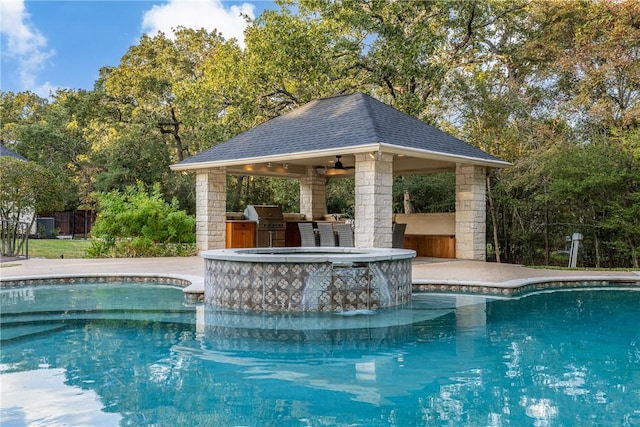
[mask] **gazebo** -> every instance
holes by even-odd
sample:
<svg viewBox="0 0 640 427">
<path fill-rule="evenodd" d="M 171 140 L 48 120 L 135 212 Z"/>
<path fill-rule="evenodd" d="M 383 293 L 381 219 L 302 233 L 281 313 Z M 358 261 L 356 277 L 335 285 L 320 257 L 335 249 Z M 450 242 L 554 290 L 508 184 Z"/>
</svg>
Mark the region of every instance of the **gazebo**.
<svg viewBox="0 0 640 427">
<path fill-rule="evenodd" d="M 488 168 L 507 168 L 510 164 L 415 118 L 397 110 L 365 94 L 357 92 L 312 101 L 279 117 L 272 119 L 222 143 L 171 166 L 176 171 L 193 170 L 196 174 L 196 229 L 198 250 L 225 248 L 226 174 L 287 177 L 300 179 L 300 213 L 311 219 L 322 218 L 326 213 L 325 183 L 328 178 L 347 175 L 355 177 L 355 246 L 365 248 L 388 248 L 392 246 L 392 184 L 394 176 L 451 171 L 456 172 L 456 201 L 455 224 L 456 258 L 484 260 L 486 255 L 486 224 L 485 179 Z"/>
<path fill-rule="evenodd" d="M 4 156 L 11 157 L 18 159 L 18 160 L 27 161 L 27 159 L 17 153 L 13 151 L 1 144 L 0 145 L 0 157 Z"/>
</svg>

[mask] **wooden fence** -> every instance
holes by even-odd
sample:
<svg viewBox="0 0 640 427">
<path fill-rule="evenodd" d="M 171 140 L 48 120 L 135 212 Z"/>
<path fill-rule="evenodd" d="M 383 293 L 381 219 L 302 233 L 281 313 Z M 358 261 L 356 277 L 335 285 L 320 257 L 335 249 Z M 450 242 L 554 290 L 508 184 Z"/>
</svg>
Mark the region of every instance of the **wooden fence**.
<svg viewBox="0 0 640 427">
<path fill-rule="evenodd" d="M 48 215 L 43 215 L 43 216 L 53 217 L 55 221 L 54 227 L 57 234 L 61 236 L 68 236 L 75 237 L 79 235 L 87 237 L 96 218 L 96 212 L 91 210 L 76 210 L 78 211 L 64 212 L 58 212 Z"/>
</svg>

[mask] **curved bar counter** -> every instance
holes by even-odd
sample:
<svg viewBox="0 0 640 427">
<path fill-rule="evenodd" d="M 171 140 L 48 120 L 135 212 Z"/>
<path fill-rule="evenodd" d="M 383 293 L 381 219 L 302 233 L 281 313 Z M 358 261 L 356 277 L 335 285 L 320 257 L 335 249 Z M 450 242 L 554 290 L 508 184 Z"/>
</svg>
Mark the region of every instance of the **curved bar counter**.
<svg viewBox="0 0 640 427">
<path fill-rule="evenodd" d="M 291 248 L 269 248 L 229 249 L 205 251 L 201 254 L 205 261 L 204 293 L 206 302 L 227 308 L 260 311 L 311 312 L 319 311 L 336 312 L 375 309 L 394 306 L 410 302 L 412 293 L 412 270 L 411 261 L 415 256 L 415 251 L 402 249 L 329 247 L 295 247 Z"/>
</svg>

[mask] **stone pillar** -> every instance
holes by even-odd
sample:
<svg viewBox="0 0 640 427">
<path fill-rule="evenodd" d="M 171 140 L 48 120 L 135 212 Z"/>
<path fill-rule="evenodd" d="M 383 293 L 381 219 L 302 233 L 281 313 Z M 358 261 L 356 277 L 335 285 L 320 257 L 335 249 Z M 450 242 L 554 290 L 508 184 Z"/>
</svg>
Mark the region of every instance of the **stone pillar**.
<svg viewBox="0 0 640 427">
<path fill-rule="evenodd" d="M 480 166 L 456 164 L 456 223 L 455 227 L 456 249 L 456 258 L 461 259 L 477 260 L 486 261 L 486 183 L 485 179 L 486 169 Z"/>
<path fill-rule="evenodd" d="M 356 172 L 355 177 L 355 246 L 366 248 L 392 248 L 392 212 L 393 154 L 377 152 L 375 153 L 361 153 L 355 155 Z"/>
<path fill-rule="evenodd" d="M 226 169 L 225 167 L 203 170 L 198 170 L 196 176 L 196 244 L 199 251 L 225 248 L 226 204 Z"/>
<path fill-rule="evenodd" d="M 323 177 L 317 174 L 315 168 L 307 168 L 307 176 L 300 179 L 300 213 L 305 214 L 307 220 L 318 219 L 322 219 L 327 212 L 326 203 L 326 178 Z"/>
</svg>

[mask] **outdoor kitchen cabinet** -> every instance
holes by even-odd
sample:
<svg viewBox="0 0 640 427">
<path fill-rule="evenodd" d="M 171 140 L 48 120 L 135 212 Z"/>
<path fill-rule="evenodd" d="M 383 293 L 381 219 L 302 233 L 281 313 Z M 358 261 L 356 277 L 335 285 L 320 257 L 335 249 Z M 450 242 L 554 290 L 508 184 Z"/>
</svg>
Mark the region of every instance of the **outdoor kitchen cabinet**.
<svg viewBox="0 0 640 427">
<path fill-rule="evenodd" d="M 239 220 L 235 221 L 226 221 L 226 248 L 251 248 L 256 247 L 256 225 L 255 221 L 248 221 Z"/>
</svg>

